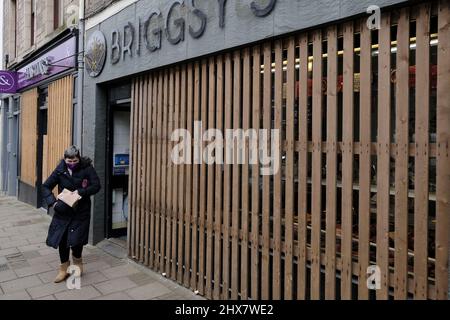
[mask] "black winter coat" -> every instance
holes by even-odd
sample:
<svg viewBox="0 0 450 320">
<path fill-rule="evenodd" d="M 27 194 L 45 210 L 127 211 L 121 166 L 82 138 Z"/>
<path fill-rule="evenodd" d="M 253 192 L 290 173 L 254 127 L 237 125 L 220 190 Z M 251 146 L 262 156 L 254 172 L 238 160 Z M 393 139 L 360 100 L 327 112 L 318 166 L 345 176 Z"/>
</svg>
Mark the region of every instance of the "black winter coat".
<svg viewBox="0 0 450 320">
<path fill-rule="evenodd" d="M 65 232 L 68 228 L 68 237 L 67 247 L 71 247 L 81 245 L 86 245 L 88 241 L 90 218 L 91 203 L 90 196 L 98 193 L 101 187 L 98 176 L 89 159 L 82 158 L 77 168 L 73 171 L 71 176 L 64 160 L 61 161 L 53 172 L 42 185 L 42 194 L 44 199 L 49 207 L 53 205 L 57 200 L 51 191 L 58 185 L 58 193 L 61 193 L 63 189 L 67 189 L 71 191 L 77 190 L 82 199 L 79 201 L 74 209 L 67 206 L 70 210 L 59 210 L 61 200 L 56 204 L 54 216 L 50 225 L 46 242 L 47 245 L 57 249 Z"/>
</svg>

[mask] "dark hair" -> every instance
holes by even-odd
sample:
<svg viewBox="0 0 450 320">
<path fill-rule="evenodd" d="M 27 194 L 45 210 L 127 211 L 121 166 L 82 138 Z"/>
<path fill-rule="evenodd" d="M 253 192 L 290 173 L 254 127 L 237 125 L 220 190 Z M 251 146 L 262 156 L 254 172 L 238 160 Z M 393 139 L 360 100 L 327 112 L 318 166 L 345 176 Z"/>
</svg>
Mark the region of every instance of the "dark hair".
<svg viewBox="0 0 450 320">
<path fill-rule="evenodd" d="M 65 150 L 64 155 L 64 159 L 70 159 L 77 158 L 81 159 L 80 152 L 80 150 L 75 146 L 73 145 L 71 146 Z"/>
</svg>

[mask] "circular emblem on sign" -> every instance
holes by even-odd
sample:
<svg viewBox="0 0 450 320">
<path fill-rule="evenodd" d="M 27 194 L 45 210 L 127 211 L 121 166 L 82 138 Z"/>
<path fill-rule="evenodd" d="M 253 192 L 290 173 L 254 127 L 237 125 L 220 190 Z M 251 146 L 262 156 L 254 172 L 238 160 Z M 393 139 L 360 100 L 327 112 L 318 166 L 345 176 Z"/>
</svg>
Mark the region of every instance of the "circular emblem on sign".
<svg viewBox="0 0 450 320">
<path fill-rule="evenodd" d="M 0 93 L 10 93 L 11 90 L 15 87 L 16 83 L 16 82 L 13 76 L 8 72 L 0 72 Z"/>
<path fill-rule="evenodd" d="M 102 32 L 97 30 L 90 37 L 87 44 L 85 58 L 86 69 L 88 73 L 91 77 L 97 77 L 102 71 L 105 64 L 106 58 L 106 41 L 105 37 Z"/>
</svg>

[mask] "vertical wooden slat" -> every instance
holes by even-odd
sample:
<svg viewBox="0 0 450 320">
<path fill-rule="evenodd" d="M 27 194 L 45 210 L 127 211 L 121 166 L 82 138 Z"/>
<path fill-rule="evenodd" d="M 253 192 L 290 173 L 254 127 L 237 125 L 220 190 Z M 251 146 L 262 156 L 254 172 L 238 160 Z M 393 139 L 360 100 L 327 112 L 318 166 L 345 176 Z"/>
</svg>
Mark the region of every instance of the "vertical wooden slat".
<svg viewBox="0 0 450 320">
<path fill-rule="evenodd" d="M 140 222 L 142 207 L 142 183 L 141 179 L 142 149 L 142 122 L 143 88 L 143 83 L 144 81 L 142 77 L 139 77 L 138 92 L 138 103 L 136 113 L 137 111 L 136 132 L 136 159 L 135 157 L 136 163 L 135 167 L 136 173 L 136 188 L 137 192 L 136 196 L 135 229 L 135 247 L 136 259 L 139 260 L 141 259 L 140 252 Z"/>
<path fill-rule="evenodd" d="M 272 283 L 272 298 L 277 300 L 281 299 L 281 207 L 282 203 L 281 192 L 281 170 L 278 170 L 278 172 L 274 172 L 273 181 L 274 194 L 273 205 L 273 260 Z M 275 85 L 274 126 L 274 130 L 281 132 L 282 122 L 283 94 L 283 51 L 281 39 L 275 42 Z M 280 159 L 281 157 L 281 153 L 280 146 L 272 146 L 278 149 L 277 153 Z M 281 159 L 275 160 L 281 163 Z M 273 156 L 275 151 L 271 150 Z"/>
<path fill-rule="evenodd" d="M 145 183 L 146 171 L 145 161 L 146 153 L 146 127 L 147 111 L 148 77 L 144 76 L 142 79 L 142 96 L 141 101 L 140 124 L 140 156 L 140 188 L 141 192 L 140 211 L 140 232 L 138 240 L 139 242 L 139 259 L 140 263 L 144 263 L 144 248 L 145 218 L 147 210 L 145 205 L 146 195 L 146 187 Z"/>
<path fill-rule="evenodd" d="M 233 143 L 232 190 L 232 226 L 231 235 L 232 239 L 231 274 L 231 299 L 235 301 L 238 297 L 239 289 L 239 257 L 238 253 L 239 247 L 239 226 L 240 204 L 239 199 L 240 191 L 239 180 L 240 174 L 239 157 L 234 156 L 239 154 L 239 143 L 235 143 L 233 139 Z M 241 113 L 241 56 L 240 51 L 234 51 L 234 72 L 233 79 L 234 77 L 233 98 L 233 129 L 235 130 L 240 128 Z"/>
<path fill-rule="evenodd" d="M 173 163 L 171 157 L 172 146 L 171 139 L 171 135 L 173 131 L 174 115 L 174 70 L 172 67 L 169 71 L 168 80 L 169 80 L 168 87 L 168 128 L 165 137 L 167 144 L 167 152 L 166 150 L 167 158 L 167 186 L 166 209 L 166 218 L 167 216 L 166 225 L 166 266 L 165 270 L 167 277 L 172 277 L 171 272 L 171 261 L 175 260 L 172 254 L 172 234 L 171 234 L 174 221 L 175 211 L 175 207 L 173 204 L 173 189 L 172 185 L 173 173 Z"/>
<path fill-rule="evenodd" d="M 191 195 L 193 199 L 192 202 L 192 214 L 193 218 L 192 235 L 192 265 L 191 288 L 196 290 L 198 287 L 198 234 L 199 206 L 199 165 L 198 165 L 201 155 L 200 147 L 201 149 L 201 144 L 194 146 L 193 184 L 193 191 Z M 194 121 L 201 121 L 200 114 L 200 66 L 199 62 L 195 62 L 194 75 Z"/>
<path fill-rule="evenodd" d="M 157 209 L 157 192 L 156 188 L 157 180 L 157 158 L 159 150 L 158 149 L 158 128 L 157 124 L 159 108 L 157 103 L 158 99 L 158 74 L 153 72 L 152 77 L 152 93 L 153 91 L 152 100 L 152 146 L 151 169 L 152 173 L 151 184 L 151 201 L 150 232 L 150 255 L 149 262 L 151 267 L 155 268 L 156 264 L 155 257 L 156 223 L 157 217 L 156 207 Z"/>
<path fill-rule="evenodd" d="M 242 300 L 247 300 L 249 295 L 248 285 L 249 281 L 248 267 L 249 259 L 248 261 L 249 231 L 249 150 L 250 144 L 244 141 L 243 148 L 244 162 L 242 168 L 242 178 L 241 187 L 242 201 L 241 228 L 242 232 L 241 251 L 241 272 L 240 291 Z M 250 127 L 251 90 L 251 81 L 250 50 L 247 48 L 243 50 L 243 90 L 242 97 L 243 101 L 242 108 L 242 128 L 246 133 Z"/>
<path fill-rule="evenodd" d="M 293 243 L 294 239 L 293 235 L 294 219 L 293 221 L 294 211 L 294 165 L 295 161 L 294 154 L 294 145 L 295 141 L 294 132 L 294 121 L 295 115 L 294 111 L 295 105 L 295 91 L 296 85 L 295 72 L 295 38 L 288 39 L 287 52 L 286 107 L 286 141 L 287 145 L 286 154 L 286 166 L 285 177 L 286 181 L 285 194 L 285 233 L 284 235 L 286 247 L 285 254 L 284 291 L 284 299 L 289 300 L 293 300 Z"/>
<path fill-rule="evenodd" d="M 152 143 L 153 139 L 152 134 L 152 117 L 154 106 L 152 102 L 153 93 L 153 75 L 149 73 L 148 78 L 148 85 L 147 103 L 148 109 L 146 117 L 146 124 L 147 128 L 146 137 L 146 146 L 147 150 L 146 161 L 146 184 L 145 182 L 146 195 L 145 210 L 146 208 L 145 225 L 145 254 L 144 261 L 145 265 L 149 265 L 150 242 L 150 238 L 152 231 L 151 229 L 150 216 L 152 214 L 151 203 L 151 196 L 152 190 L 151 186 L 152 170 L 152 158 L 153 154 L 152 149 Z"/>
<path fill-rule="evenodd" d="M 333 26 L 328 29 L 327 44 L 328 45 L 327 52 L 328 56 L 327 63 L 327 142 L 326 186 L 326 249 L 325 254 L 326 258 L 325 265 L 325 299 L 330 300 L 335 299 L 336 295 L 336 219 L 337 197 L 336 193 L 337 173 L 337 80 L 337 68 L 338 64 L 337 57 L 337 27 Z"/>
<path fill-rule="evenodd" d="M 148 106 L 148 75 L 145 75 L 143 83 L 143 111 L 141 115 L 142 121 L 141 136 L 142 134 L 142 152 L 141 173 L 142 195 L 142 202 L 141 219 L 140 224 L 141 222 L 140 247 L 140 259 L 141 263 L 145 263 L 145 252 L 149 251 L 145 244 L 145 234 L 147 231 L 147 225 L 145 222 L 148 216 L 147 195 L 148 190 L 147 185 L 147 136 L 148 124 L 147 120 L 148 118 L 147 114 Z"/>
<path fill-rule="evenodd" d="M 428 287 L 428 227 L 429 161 L 429 119 L 430 105 L 429 101 L 430 91 L 430 49 L 429 45 L 430 41 L 430 4 L 420 6 L 419 15 L 416 21 L 416 74 L 421 76 L 416 76 L 416 86 L 415 105 L 420 107 L 415 108 L 415 140 L 416 148 L 414 176 L 415 174 L 414 185 L 415 192 L 414 205 L 414 299 L 427 299 Z"/>
<path fill-rule="evenodd" d="M 225 161 L 224 168 L 224 187 L 223 221 L 223 270 L 222 268 L 223 276 L 223 284 L 222 299 L 227 300 L 229 299 L 230 278 L 229 270 L 230 264 L 230 240 L 229 236 L 230 222 L 231 183 L 231 166 Z M 230 54 L 225 55 L 225 121 L 224 130 L 232 128 L 232 63 Z M 225 158 L 229 157 L 228 152 L 228 146 L 225 151 Z"/>
<path fill-rule="evenodd" d="M 414 299 L 427 299 L 428 287 L 428 218 L 429 160 L 429 144 L 430 116 L 429 117 L 430 108 L 430 5 L 426 4 L 419 7 L 419 15 L 416 22 L 416 75 L 421 75 L 416 77 L 416 101 L 415 105 L 421 107 L 416 107 L 415 132 L 416 152 L 415 156 L 414 181 L 415 196 L 414 201 Z"/>
<path fill-rule="evenodd" d="M 391 118 L 390 114 L 391 94 L 390 86 L 391 72 L 390 68 L 391 64 L 390 19 L 390 14 L 384 14 L 381 19 L 381 28 L 379 32 L 378 83 L 378 137 L 377 160 L 377 244 L 377 264 L 380 269 L 381 275 L 381 289 L 376 292 L 377 299 L 388 299 L 389 291 L 389 265 L 388 261 L 389 255 L 388 249 L 389 229 L 389 212 L 390 192 L 389 188 L 390 166 L 390 143 L 391 131 L 390 124 Z"/>
<path fill-rule="evenodd" d="M 353 109 L 354 95 L 354 67 L 353 54 L 354 42 L 353 23 L 350 22 L 344 25 L 344 51 L 343 74 L 343 128 L 342 183 L 342 229 L 341 233 L 342 237 L 342 251 L 341 290 L 341 299 L 348 300 L 352 298 L 352 254 L 353 192 L 353 143 L 354 113 Z"/>
<path fill-rule="evenodd" d="M 191 225 L 192 203 L 192 173 L 193 165 L 185 165 L 186 175 L 185 198 L 186 199 L 185 222 L 185 243 L 184 247 L 185 257 L 185 267 L 184 284 L 187 288 L 190 284 L 191 278 Z M 193 137 L 193 94 L 194 90 L 193 77 L 193 65 L 189 63 L 187 69 L 187 129 L 190 133 Z M 188 160 L 192 161 L 192 153 Z"/>
<path fill-rule="evenodd" d="M 179 224 L 179 220 L 181 220 L 180 212 L 181 210 L 179 200 L 182 195 L 178 192 L 179 188 L 179 179 L 181 166 L 177 165 L 173 165 L 172 204 L 172 220 L 172 249 L 171 279 L 180 281 L 177 271 L 177 264 L 181 266 L 181 260 L 177 250 L 181 241 L 179 237 L 182 228 Z M 174 122 L 170 136 L 176 130 L 182 128 L 180 121 L 180 66 L 177 66 L 174 71 L 174 88 L 173 86 L 174 94 Z M 171 151 L 171 153 L 175 144 L 173 141 Z"/>
<path fill-rule="evenodd" d="M 200 169 L 200 192 L 199 197 L 200 201 L 199 206 L 199 251 L 198 255 L 199 265 L 199 273 L 198 288 L 200 296 L 204 294 L 205 258 L 205 225 L 206 205 L 207 197 L 206 190 L 207 176 L 206 178 L 207 171 L 207 167 L 203 158 L 203 151 L 206 146 L 205 142 L 202 142 L 202 147 L 200 157 L 201 162 Z M 201 65 L 201 105 L 200 118 L 202 122 L 203 131 L 208 128 L 208 120 L 207 116 L 208 108 L 208 71 L 207 69 L 208 65 L 206 60 L 202 60 Z M 208 192 L 213 192 L 213 190 L 209 190 Z M 202 136 L 203 132 L 201 132 Z"/>
<path fill-rule="evenodd" d="M 214 226 L 214 210 L 215 178 L 214 174 L 215 168 L 214 164 L 208 163 L 208 182 L 207 203 L 206 207 L 207 213 L 207 219 L 206 223 L 207 225 L 206 248 L 206 296 L 208 299 L 212 299 L 213 285 L 213 250 L 214 242 L 213 244 Z M 209 58 L 209 75 L 208 88 L 209 92 L 208 99 L 209 103 L 207 108 L 208 116 L 208 129 L 212 129 L 216 128 L 215 122 L 216 112 L 216 74 L 214 58 Z"/>
<path fill-rule="evenodd" d="M 214 231 L 215 248 L 214 249 L 214 299 L 216 300 L 220 299 L 220 294 L 222 279 L 222 221 L 222 205 L 223 191 L 222 187 L 223 179 L 223 164 L 217 160 L 216 167 L 215 190 L 215 208 Z M 217 85 L 216 106 L 216 129 L 223 133 L 223 112 L 224 94 L 223 71 L 223 56 L 219 55 L 216 62 L 217 66 L 216 81 Z M 216 159 L 223 159 L 223 149 L 216 149 Z"/>
<path fill-rule="evenodd" d="M 178 230 L 179 228 L 178 237 L 178 256 L 177 279 L 179 283 L 185 283 L 183 280 L 183 268 L 185 260 L 183 259 L 184 251 L 184 234 L 185 226 L 184 228 L 185 206 L 185 195 L 184 191 L 185 177 L 185 173 L 186 165 L 179 165 L 179 173 L 178 196 L 178 209 L 179 223 Z M 180 87 L 177 91 L 177 96 L 179 90 L 180 100 L 180 129 L 184 129 L 187 128 L 186 123 L 186 115 L 187 111 L 186 104 L 186 66 L 182 65 L 180 68 Z"/>
<path fill-rule="evenodd" d="M 139 261 L 141 263 L 143 263 L 143 244 L 144 220 L 143 220 L 145 212 L 144 201 L 145 201 L 144 180 L 144 161 L 145 157 L 144 148 L 144 131 L 145 125 L 144 116 L 144 106 L 146 103 L 145 99 L 147 94 L 146 89 L 146 80 L 144 75 L 141 79 L 140 97 L 139 118 L 139 152 L 138 156 L 139 162 L 138 174 L 139 184 L 139 215 L 137 219 L 138 229 L 136 241 L 137 241 L 137 249 Z"/>
<path fill-rule="evenodd" d="M 161 174 L 162 168 L 161 164 L 162 148 L 162 133 L 163 115 L 162 117 L 163 109 L 163 73 L 159 71 L 158 76 L 158 88 L 157 111 L 158 109 L 157 118 L 157 148 L 156 171 L 156 178 L 155 219 L 155 264 L 154 269 L 160 271 L 160 240 L 161 214 L 162 208 L 161 197 L 162 193 L 161 186 Z"/>
<path fill-rule="evenodd" d="M 369 262 L 370 221 L 371 199 L 370 191 L 371 183 L 371 120 L 372 82 L 371 84 L 372 64 L 371 33 L 366 24 L 366 18 L 361 21 L 361 41 L 360 72 L 361 76 L 360 81 L 360 144 L 359 169 L 359 182 L 360 186 L 359 197 L 359 243 L 358 247 L 359 265 L 360 269 L 358 279 L 359 284 L 358 289 L 358 298 L 366 301 L 369 297 L 366 279 Z"/>
<path fill-rule="evenodd" d="M 320 299 L 320 273 L 321 263 L 320 258 L 321 224 L 321 203 L 322 199 L 321 192 L 322 185 L 321 181 L 322 159 L 322 153 L 321 149 L 322 139 L 322 53 L 322 38 L 321 29 L 313 33 L 313 111 L 312 142 L 313 146 L 312 163 L 312 206 L 311 210 L 312 218 L 311 247 L 311 299 L 315 300 Z"/>
<path fill-rule="evenodd" d="M 298 215 L 298 247 L 299 254 L 297 268 L 297 299 L 301 300 L 305 300 L 306 296 L 306 228 L 307 202 L 307 181 L 308 153 L 307 147 L 308 139 L 308 35 L 303 33 L 300 37 L 299 87 L 299 140 L 300 144 L 298 174 L 299 174 Z"/>
<path fill-rule="evenodd" d="M 261 298 L 265 300 L 270 299 L 269 285 L 270 281 L 270 272 L 269 268 L 270 260 L 270 215 L 271 211 L 270 204 L 270 176 L 266 175 L 263 178 L 263 201 L 262 224 L 262 257 L 261 261 L 262 265 L 261 280 Z M 267 130 L 270 133 L 271 125 L 272 97 L 271 93 L 272 89 L 272 73 L 271 75 L 272 52 L 271 43 L 269 42 L 264 45 L 264 69 L 263 92 L 263 129 Z M 266 150 L 269 150 L 270 143 L 270 139 L 267 139 Z M 266 135 L 270 135 L 267 132 Z"/>
<path fill-rule="evenodd" d="M 409 111 L 409 25 L 409 10 L 406 8 L 401 10 L 397 30 L 397 51 L 396 94 L 396 131 L 395 138 L 396 146 L 395 173 L 395 247 L 394 298 L 403 300 L 407 298 L 407 282 L 408 234 L 408 169 L 409 143 L 408 139 Z"/>
<path fill-rule="evenodd" d="M 251 222 L 252 227 L 251 250 L 251 296 L 253 300 L 259 299 L 260 266 L 259 259 L 259 234 L 260 236 L 259 219 L 260 210 L 259 201 L 259 190 L 260 192 L 259 181 L 260 176 L 259 169 L 259 152 L 252 156 L 256 157 L 252 166 L 252 187 Z M 253 84 L 252 93 L 253 97 L 252 104 L 252 126 L 254 130 L 259 131 L 260 125 L 261 114 L 260 110 L 261 106 L 261 50 L 260 46 L 255 46 L 253 49 Z M 255 147 L 259 148 L 259 142 Z M 259 136 L 257 140 L 259 141 Z"/>
<path fill-rule="evenodd" d="M 437 140 L 438 146 L 436 180 L 436 287 L 436 298 L 442 300 L 448 299 L 448 277 L 449 255 L 449 223 L 450 201 L 450 158 L 449 154 L 450 136 L 450 42 L 450 2 L 441 0 L 439 4 L 438 29 L 438 71 L 437 104 Z"/>
<path fill-rule="evenodd" d="M 160 237 L 160 266 L 159 270 L 163 273 L 165 269 L 166 249 L 165 242 L 166 244 L 166 225 L 168 213 L 167 202 L 166 203 L 167 195 L 167 177 L 168 173 L 167 170 L 168 166 L 167 155 L 167 136 L 168 114 L 168 71 L 167 68 L 164 72 L 163 81 L 163 99 L 162 112 L 163 116 L 162 121 L 162 132 L 161 136 L 162 152 L 161 175 L 162 173 L 161 190 L 161 196 L 160 200 L 161 206 L 160 212 L 161 216 Z"/>
<path fill-rule="evenodd" d="M 206 249 L 206 297 L 211 300 L 212 294 L 213 268 L 213 255 L 214 213 L 214 203 L 216 190 L 215 189 L 215 179 L 217 179 L 214 174 L 215 168 L 214 164 L 208 164 L 207 187 L 208 185 L 207 198 L 207 226 Z M 216 76 L 215 65 L 215 58 L 209 58 L 209 81 L 208 86 L 209 90 L 207 111 L 208 113 L 208 129 L 212 129 L 216 128 L 215 121 L 216 111 L 215 80 Z"/>
</svg>

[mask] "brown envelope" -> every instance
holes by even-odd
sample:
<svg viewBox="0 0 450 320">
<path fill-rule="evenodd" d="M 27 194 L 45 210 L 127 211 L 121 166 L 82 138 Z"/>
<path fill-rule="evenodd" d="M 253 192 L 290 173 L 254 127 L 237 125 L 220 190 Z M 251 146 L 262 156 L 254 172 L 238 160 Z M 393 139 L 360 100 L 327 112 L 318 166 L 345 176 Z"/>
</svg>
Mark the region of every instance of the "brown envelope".
<svg viewBox="0 0 450 320">
<path fill-rule="evenodd" d="M 70 190 L 64 189 L 58 196 L 57 198 L 65 203 L 69 206 L 73 208 L 76 204 L 82 197 L 77 194 L 77 193 L 69 191 Z"/>
</svg>

